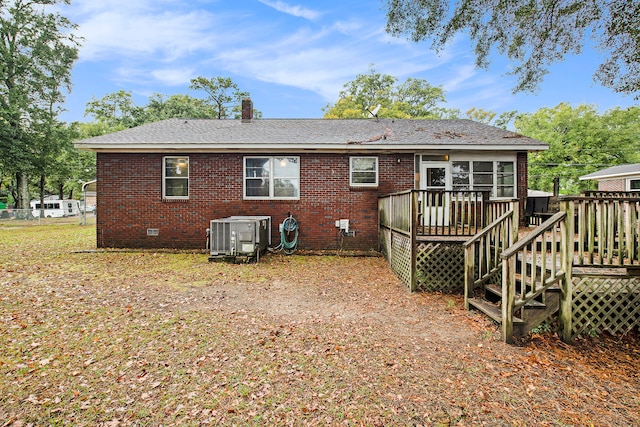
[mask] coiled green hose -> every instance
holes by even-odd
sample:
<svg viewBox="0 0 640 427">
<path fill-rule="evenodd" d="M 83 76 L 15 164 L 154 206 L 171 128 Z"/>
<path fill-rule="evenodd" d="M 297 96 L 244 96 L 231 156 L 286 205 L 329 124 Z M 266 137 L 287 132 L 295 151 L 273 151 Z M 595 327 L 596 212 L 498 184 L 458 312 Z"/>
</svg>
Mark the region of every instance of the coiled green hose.
<svg viewBox="0 0 640 427">
<path fill-rule="evenodd" d="M 282 223 L 281 232 L 281 241 L 280 245 L 282 250 L 288 255 L 292 254 L 296 251 L 298 242 L 298 227 L 297 222 L 293 216 L 289 215 Z M 289 240 L 289 238 L 293 232 L 293 238 Z"/>
</svg>

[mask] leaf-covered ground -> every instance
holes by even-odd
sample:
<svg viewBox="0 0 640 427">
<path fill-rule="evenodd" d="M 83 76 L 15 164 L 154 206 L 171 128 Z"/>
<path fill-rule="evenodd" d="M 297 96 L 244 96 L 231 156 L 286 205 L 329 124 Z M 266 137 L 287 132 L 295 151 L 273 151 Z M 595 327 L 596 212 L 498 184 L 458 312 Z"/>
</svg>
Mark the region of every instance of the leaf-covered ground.
<svg viewBox="0 0 640 427">
<path fill-rule="evenodd" d="M 497 327 L 478 313 L 464 311 L 461 296 L 407 293 L 381 258 L 297 256 L 268 255 L 252 266 L 209 263 L 205 253 L 96 251 L 94 226 L 46 226 L 34 227 L 0 227 L 0 421 L 0 426 L 268 425 L 463 426 L 616 426 L 637 425 L 640 418 L 640 342 L 636 336 L 619 339 L 600 337 L 565 346 L 552 335 L 536 336 L 520 347 L 502 344 Z"/>
</svg>

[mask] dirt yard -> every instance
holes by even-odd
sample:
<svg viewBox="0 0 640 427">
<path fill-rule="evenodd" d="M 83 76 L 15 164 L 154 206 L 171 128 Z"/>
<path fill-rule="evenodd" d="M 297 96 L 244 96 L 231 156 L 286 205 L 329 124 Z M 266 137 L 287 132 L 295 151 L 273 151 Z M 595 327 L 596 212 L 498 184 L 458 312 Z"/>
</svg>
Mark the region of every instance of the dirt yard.
<svg viewBox="0 0 640 427">
<path fill-rule="evenodd" d="M 502 344 L 497 326 L 478 313 L 464 310 L 461 296 L 407 293 L 380 257 L 296 256 L 270 255 L 251 265 L 208 263 L 206 253 L 95 251 L 95 227 L 74 225 L 0 228 L 0 421 L 0 426 L 84 425 L 89 426 L 311 425 L 382 426 L 618 426 L 637 425 L 640 415 L 640 340 L 635 336 L 620 338 L 596 337 L 565 345 L 552 334 L 536 335 L 518 347 Z"/>
</svg>

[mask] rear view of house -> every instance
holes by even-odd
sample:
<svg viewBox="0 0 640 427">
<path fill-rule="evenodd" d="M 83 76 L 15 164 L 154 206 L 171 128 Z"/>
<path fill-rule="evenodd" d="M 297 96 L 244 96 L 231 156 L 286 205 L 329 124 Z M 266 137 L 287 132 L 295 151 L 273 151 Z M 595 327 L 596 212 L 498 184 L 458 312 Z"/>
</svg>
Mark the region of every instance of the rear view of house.
<svg viewBox="0 0 640 427">
<path fill-rule="evenodd" d="M 99 247 L 166 248 L 205 248 L 206 230 L 213 219 L 235 216 L 272 216 L 274 244 L 278 244 L 278 225 L 289 213 L 298 221 L 300 249 L 353 249 L 366 250 L 378 248 L 378 196 L 411 189 L 482 191 L 496 199 L 525 198 L 527 189 L 527 152 L 547 149 L 547 144 L 501 129 L 467 120 L 403 120 L 381 119 L 344 120 L 304 119 L 251 119 L 251 100 L 244 100 L 242 120 L 196 120 L 170 119 L 114 133 L 76 142 L 76 147 L 97 152 L 97 241 Z"/>
</svg>

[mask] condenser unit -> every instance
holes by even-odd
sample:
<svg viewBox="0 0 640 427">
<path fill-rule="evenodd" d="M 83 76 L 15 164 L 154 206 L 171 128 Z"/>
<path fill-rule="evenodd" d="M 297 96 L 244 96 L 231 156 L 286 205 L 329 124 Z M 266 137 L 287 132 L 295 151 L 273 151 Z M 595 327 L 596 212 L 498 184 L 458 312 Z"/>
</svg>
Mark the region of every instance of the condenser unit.
<svg viewBox="0 0 640 427">
<path fill-rule="evenodd" d="M 209 237 L 210 261 L 220 260 L 243 261 L 248 261 L 252 259 L 258 260 L 261 253 L 263 253 L 271 243 L 271 216 L 232 216 L 225 218 L 210 220 Z"/>
</svg>

